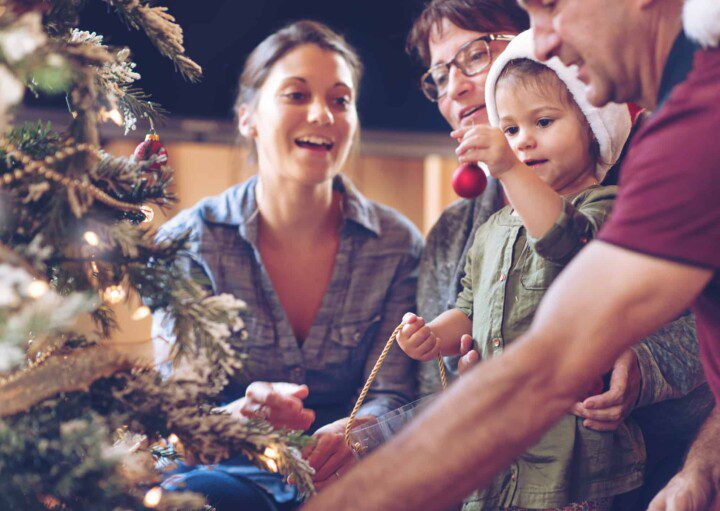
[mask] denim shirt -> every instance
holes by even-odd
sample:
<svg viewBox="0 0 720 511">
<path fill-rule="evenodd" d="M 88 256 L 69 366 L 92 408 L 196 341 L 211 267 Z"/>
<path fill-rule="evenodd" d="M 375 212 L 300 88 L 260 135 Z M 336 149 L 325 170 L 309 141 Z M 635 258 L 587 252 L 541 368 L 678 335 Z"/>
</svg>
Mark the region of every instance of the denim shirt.
<svg viewBox="0 0 720 511">
<path fill-rule="evenodd" d="M 258 247 L 259 214 L 255 195 L 257 176 L 220 194 L 203 200 L 195 206 L 181 212 L 162 227 L 158 236 L 176 237 L 189 230 L 188 271 L 195 275 L 200 268 L 214 293 L 229 293 L 245 301 L 248 309 L 247 338 L 233 340 L 247 355 L 242 373 L 225 389 L 224 398 L 229 401 L 241 397 L 251 381 L 283 381 L 308 385 L 310 392 L 305 404 L 317 413 L 313 430 L 348 414 L 391 333 L 407 311 L 414 310 L 418 264 L 422 248 L 422 237 L 410 221 L 391 208 L 372 202 L 360 194 L 346 178 L 337 175 L 332 186 L 343 194 L 343 216 L 339 244 L 331 279 L 307 338 L 299 344 L 265 268 Z M 359 415 L 379 415 L 413 400 L 416 392 L 415 363 L 396 348 L 389 353 Z M 154 319 L 153 332 L 171 340 L 169 327 L 158 314 Z"/>
</svg>

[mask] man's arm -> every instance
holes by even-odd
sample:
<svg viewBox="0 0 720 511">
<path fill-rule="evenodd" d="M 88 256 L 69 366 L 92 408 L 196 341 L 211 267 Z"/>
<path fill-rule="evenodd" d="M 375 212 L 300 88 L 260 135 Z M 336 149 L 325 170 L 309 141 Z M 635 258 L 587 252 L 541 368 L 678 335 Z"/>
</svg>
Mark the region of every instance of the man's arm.
<svg viewBox="0 0 720 511">
<path fill-rule="evenodd" d="M 702 428 L 698 436 L 689 452 L 683 468 L 653 500 L 648 511 L 670 511 L 676 509 L 687 511 L 693 511 L 716 510 L 720 509 L 720 501 L 718 497 L 720 490 L 720 451 L 718 447 L 720 443 L 720 410 L 716 407 Z"/>
<path fill-rule="evenodd" d="M 388 510 L 441 509 L 459 501 L 474 488 L 482 485 L 531 445 L 565 413 L 597 376 L 608 370 L 619 355 L 636 341 L 685 310 L 711 279 L 711 271 L 651 257 L 597 241 L 592 243 L 575 258 L 551 287 L 541 305 L 529 332 L 509 347 L 503 354 L 473 368 L 406 429 L 325 492 L 310 501 L 307 510 L 343 509 Z"/>
</svg>

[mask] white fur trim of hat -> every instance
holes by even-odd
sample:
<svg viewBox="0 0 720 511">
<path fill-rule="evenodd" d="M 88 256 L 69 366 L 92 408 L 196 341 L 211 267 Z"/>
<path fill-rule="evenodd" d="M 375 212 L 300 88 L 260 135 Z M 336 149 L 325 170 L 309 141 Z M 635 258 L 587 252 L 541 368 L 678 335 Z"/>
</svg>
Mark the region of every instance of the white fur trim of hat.
<svg viewBox="0 0 720 511">
<path fill-rule="evenodd" d="M 720 0 L 686 0 L 683 9 L 683 25 L 686 35 L 697 42 L 703 47 L 717 47 L 720 43 Z"/>
<path fill-rule="evenodd" d="M 578 70 L 564 65 L 556 56 L 542 63 L 534 57 L 532 28 L 516 36 L 502 53 L 496 57 L 488 73 L 485 89 L 485 97 L 488 116 L 491 125 L 498 126 L 499 122 L 495 98 L 495 88 L 501 72 L 511 60 L 525 58 L 541 63 L 551 69 L 564 82 L 578 106 L 586 117 L 592 131 L 600 146 L 600 161 L 596 168 L 596 177 L 601 183 L 607 172 L 619 158 L 632 128 L 631 118 L 627 105 L 610 103 L 600 108 L 592 106 L 585 97 L 585 85 L 576 77 Z"/>
</svg>

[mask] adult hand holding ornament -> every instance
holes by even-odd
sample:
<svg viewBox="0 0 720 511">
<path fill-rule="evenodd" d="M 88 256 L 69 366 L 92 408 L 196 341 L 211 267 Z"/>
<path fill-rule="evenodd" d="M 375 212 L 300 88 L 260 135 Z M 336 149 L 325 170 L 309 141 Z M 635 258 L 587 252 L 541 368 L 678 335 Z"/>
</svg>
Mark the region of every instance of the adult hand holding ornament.
<svg viewBox="0 0 720 511">
<path fill-rule="evenodd" d="M 481 162 L 464 162 L 453 173 L 451 183 L 456 194 L 462 198 L 473 199 L 483 193 L 487 185 L 487 178 L 488 168 Z M 463 130 L 459 136 L 457 130 L 450 134 L 461 143 L 467 130 Z"/>
</svg>

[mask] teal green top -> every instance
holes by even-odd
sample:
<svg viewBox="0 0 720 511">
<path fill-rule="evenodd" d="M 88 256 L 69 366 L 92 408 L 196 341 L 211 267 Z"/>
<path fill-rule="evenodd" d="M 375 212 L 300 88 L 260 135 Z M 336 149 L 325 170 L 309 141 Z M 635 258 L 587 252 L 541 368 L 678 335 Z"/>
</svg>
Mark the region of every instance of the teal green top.
<svg viewBox="0 0 720 511">
<path fill-rule="evenodd" d="M 532 239 L 527 233 L 520 219 L 509 206 L 500 210 L 478 229 L 468 254 L 461 291 L 455 305 L 472 319 L 472 334 L 481 357 L 488 358 L 501 354 L 505 346 L 516 339 L 528 329 L 539 304 L 547 289 L 563 268 L 598 231 L 610 213 L 616 194 L 616 186 L 590 188 L 565 198 L 563 211 L 552 229 L 540 239 Z M 465 502 L 464 511 L 496 510 L 513 506 L 540 509 L 563 506 L 572 503 L 625 493 L 641 485 L 645 454 L 642 436 L 636 424 L 627 421 L 614 432 L 599 432 L 584 428 L 581 418 L 568 414 L 544 436 L 540 442 L 516 460 L 485 489 L 475 491 Z"/>
</svg>

